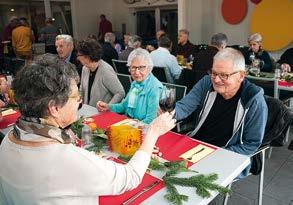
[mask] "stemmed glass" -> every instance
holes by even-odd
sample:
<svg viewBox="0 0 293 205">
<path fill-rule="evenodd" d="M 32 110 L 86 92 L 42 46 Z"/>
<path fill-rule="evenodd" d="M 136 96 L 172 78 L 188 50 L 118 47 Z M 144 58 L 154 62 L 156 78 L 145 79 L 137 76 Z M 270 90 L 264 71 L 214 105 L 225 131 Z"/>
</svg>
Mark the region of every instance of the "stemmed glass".
<svg viewBox="0 0 293 205">
<path fill-rule="evenodd" d="M 165 86 L 164 87 L 161 93 L 159 103 L 160 107 L 163 112 L 170 112 L 174 109 L 175 105 L 176 97 L 176 89 L 171 87 Z"/>
</svg>

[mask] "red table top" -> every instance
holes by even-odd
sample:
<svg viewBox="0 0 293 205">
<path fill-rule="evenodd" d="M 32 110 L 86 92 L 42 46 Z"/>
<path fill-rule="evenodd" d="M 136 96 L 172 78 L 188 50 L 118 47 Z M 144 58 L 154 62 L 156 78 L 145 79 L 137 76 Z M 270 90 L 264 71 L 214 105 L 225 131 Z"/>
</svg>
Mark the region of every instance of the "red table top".
<svg viewBox="0 0 293 205">
<path fill-rule="evenodd" d="M 12 115 L 3 116 L 3 120 L 0 123 L 0 129 L 2 129 L 6 128 L 11 125 L 15 123 L 20 115 L 20 113 L 18 110 L 17 113 L 11 114 Z"/>
<path fill-rule="evenodd" d="M 169 161 L 180 160 L 179 156 L 199 144 L 203 144 L 212 148 L 216 150 L 217 148 L 192 139 L 183 135 L 172 132 L 169 132 L 161 136 L 160 136 L 156 144 L 160 149 L 163 158 Z M 103 205 L 110 204 L 120 204 L 135 194 L 140 191 L 146 186 L 150 184 L 158 179 L 146 173 L 143 179 L 141 184 L 135 189 L 128 191 L 123 194 L 115 196 L 105 196 L 99 197 L 99 204 Z M 92 117 L 99 128 L 106 129 L 111 125 L 116 123 L 126 118 L 125 116 L 110 112 L 104 112 L 106 113 L 99 114 Z M 132 202 L 131 205 L 139 204 L 146 199 L 164 187 L 164 183 L 161 182 L 150 190 L 145 193 Z M 192 163 L 189 163 L 188 166 L 192 166 Z"/>
</svg>

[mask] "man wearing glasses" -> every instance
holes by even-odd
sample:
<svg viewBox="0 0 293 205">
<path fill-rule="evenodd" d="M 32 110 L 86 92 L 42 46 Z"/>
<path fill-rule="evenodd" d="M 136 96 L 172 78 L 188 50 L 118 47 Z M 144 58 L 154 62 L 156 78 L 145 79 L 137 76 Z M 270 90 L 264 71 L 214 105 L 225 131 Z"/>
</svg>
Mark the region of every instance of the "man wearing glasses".
<svg viewBox="0 0 293 205">
<path fill-rule="evenodd" d="M 176 120 L 182 120 L 194 112 L 198 111 L 195 129 L 190 134 L 191 137 L 245 155 L 250 155 L 254 153 L 261 144 L 263 137 L 267 119 L 268 109 L 264 99 L 262 88 L 258 87 L 245 79 L 245 61 L 243 55 L 237 50 L 230 48 L 225 48 L 215 55 L 211 74 L 201 79 L 183 99 L 176 103 L 175 111 L 175 116 Z M 240 177 L 247 176 L 250 166 L 240 175 Z"/>
</svg>

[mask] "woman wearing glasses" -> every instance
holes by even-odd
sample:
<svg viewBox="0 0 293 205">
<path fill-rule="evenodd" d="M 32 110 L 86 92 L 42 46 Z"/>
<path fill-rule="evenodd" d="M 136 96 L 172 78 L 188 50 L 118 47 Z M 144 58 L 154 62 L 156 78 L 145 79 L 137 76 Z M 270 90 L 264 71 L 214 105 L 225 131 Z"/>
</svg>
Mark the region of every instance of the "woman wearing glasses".
<svg viewBox="0 0 293 205">
<path fill-rule="evenodd" d="M 38 205 L 43 204 L 98 205 L 98 196 L 119 194 L 136 187 L 141 181 L 150 161 L 150 157 L 158 137 L 171 129 L 175 125 L 171 114 L 167 113 L 155 119 L 148 129 L 141 147 L 127 164 L 119 164 L 101 157 L 71 144 L 71 137 L 66 128 L 77 119 L 77 111 L 81 100 L 77 85 L 79 78 L 75 68 L 53 56 L 44 56 L 42 60 L 26 66 L 18 74 L 12 84 L 15 94 L 16 101 L 20 107 L 21 116 L 12 130 L 5 137 L 0 146 L 0 204 L 10 205 L 19 204 L 33 204 Z"/>
<path fill-rule="evenodd" d="M 92 38 L 87 39 L 79 42 L 77 48 L 77 57 L 83 66 L 81 77 L 80 91 L 82 92 L 83 102 L 92 106 L 96 106 L 98 101 L 103 101 L 109 103 L 117 103 L 121 101 L 125 95 L 125 92 L 113 68 L 107 63 L 101 59 L 102 53 L 102 48 L 96 40 Z"/>
<path fill-rule="evenodd" d="M 119 113 L 128 115 L 130 117 L 141 121 L 148 124 L 152 122 L 157 115 L 157 111 L 159 103 L 160 94 L 163 87 L 162 83 L 151 73 L 153 67 L 153 63 L 148 52 L 141 48 L 137 48 L 130 53 L 128 60 L 129 71 L 133 80 L 131 87 L 125 99 L 121 103 L 117 104 L 108 104 L 102 101 L 97 102 L 97 107 L 99 111 L 104 111 L 108 110 Z"/>
</svg>

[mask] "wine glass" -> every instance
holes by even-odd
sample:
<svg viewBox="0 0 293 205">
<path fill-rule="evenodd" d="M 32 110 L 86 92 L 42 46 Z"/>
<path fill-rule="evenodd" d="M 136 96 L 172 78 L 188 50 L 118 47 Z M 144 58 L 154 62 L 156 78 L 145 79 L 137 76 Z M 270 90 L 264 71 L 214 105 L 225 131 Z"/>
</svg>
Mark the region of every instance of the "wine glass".
<svg viewBox="0 0 293 205">
<path fill-rule="evenodd" d="M 175 105 L 176 95 L 176 89 L 171 87 L 165 86 L 164 86 L 160 96 L 159 104 L 162 111 L 165 112 L 170 112 L 174 109 Z"/>
<path fill-rule="evenodd" d="M 92 144 L 92 133 L 91 129 L 88 125 L 84 125 L 82 128 L 81 134 L 81 138 L 82 146 L 85 147 L 86 147 Z"/>
</svg>

